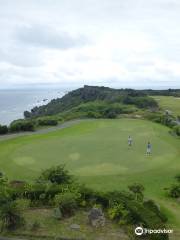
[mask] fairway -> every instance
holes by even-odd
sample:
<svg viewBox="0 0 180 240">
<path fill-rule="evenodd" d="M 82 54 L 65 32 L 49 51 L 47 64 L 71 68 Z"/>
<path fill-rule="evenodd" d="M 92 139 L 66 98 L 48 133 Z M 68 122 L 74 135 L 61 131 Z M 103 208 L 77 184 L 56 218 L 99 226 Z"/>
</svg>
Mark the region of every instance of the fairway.
<svg viewBox="0 0 180 240">
<path fill-rule="evenodd" d="M 180 140 L 170 135 L 167 127 L 158 124 L 143 120 L 127 119 L 121 119 L 117 120 L 91 120 L 82 122 L 67 128 L 44 134 L 36 135 L 23 136 L 8 140 L 0 141 L 0 162 L 1 170 L 5 172 L 12 179 L 18 179 L 31 180 L 39 175 L 41 170 L 57 164 L 65 163 L 67 168 L 82 181 L 94 188 L 103 190 L 126 189 L 126 186 L 135 182 L 140 182 L 146 187 L 146 195 L 163 202 L 163 205 L 166 201 L 163 189 L 169 186 L 173 180 L 173 178 L 180 170 Z M 152 145 L 152 156 L 146 156 L 146 147 L 147 141 L 151 141 Z M 127 143 L 128 134 L 133 137 L 133 146 L 129 149 Z M 176 219 L 172 215 L 172 221 L 176 221 Z M 179 209 L 177 205 L 177 214 Z"/>
</svg>

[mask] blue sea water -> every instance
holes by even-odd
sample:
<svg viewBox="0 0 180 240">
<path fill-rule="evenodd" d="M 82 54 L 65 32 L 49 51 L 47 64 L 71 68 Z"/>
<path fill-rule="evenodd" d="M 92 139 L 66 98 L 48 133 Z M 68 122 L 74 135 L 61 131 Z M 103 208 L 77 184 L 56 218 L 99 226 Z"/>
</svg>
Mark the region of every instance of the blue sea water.
<svg viewBox="0 0 180 240">
<path fill-rule="evenodd" d="M 23 118 L 23 112 L 26 110 L 31 110 L 33 107 L 42 105 L 46 104 L 53 99 L 59 98 L 63 96 L 67 91 L 63 89 L 64 90 L 54 89 L 11 89 L 9 90 L 0 90 L 0 124 L 7 124 L 7 125 L 12 121 L 21 118 Z"/>
</svg>

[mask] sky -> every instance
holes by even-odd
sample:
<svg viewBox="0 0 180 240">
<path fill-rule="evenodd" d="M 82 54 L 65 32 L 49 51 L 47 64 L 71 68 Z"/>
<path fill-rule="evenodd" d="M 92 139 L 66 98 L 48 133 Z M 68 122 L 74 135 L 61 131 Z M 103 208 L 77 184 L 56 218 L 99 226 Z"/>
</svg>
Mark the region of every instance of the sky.
<svg viewBox="0 0 180 240">
<path fill-rule="evenodd" d="M 0 0 L 0 88 L 39 87 L 51 87 L 55 86 L 66 87 L 78 87 L 84 85 L 101 85 L 120 88 L 122 87 L 143 88 L 180 88 L 180 0 L 174 0 L 58 0 Z"/>
</svg>

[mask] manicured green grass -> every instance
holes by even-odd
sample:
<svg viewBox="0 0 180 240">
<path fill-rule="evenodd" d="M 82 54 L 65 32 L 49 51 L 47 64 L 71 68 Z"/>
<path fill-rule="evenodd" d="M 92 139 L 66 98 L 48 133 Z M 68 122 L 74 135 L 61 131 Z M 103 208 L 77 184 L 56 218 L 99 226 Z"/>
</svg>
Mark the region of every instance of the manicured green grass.
<svg viewBox="0 0 180 240">
<path fill-rule="evenodd" d="M 157 101 L 160 107 L 164 110 L 168 110 L 172 111 L 172 114 L 176 116 L 180 116 L 180 98 L 178 98 L 171 96 L 154 96 L 153 98 Z"/>
<path fill-rule="evenodd" d="M 172 182 L 175 175 L 180 172 L 180 140 L 170 135 L 167 127 L 149 121 L 130 119 L 122 119 L 118 120 L 102 120 L 86 121 L 70 127 L 46 134 L 26 136 L 0 142 L 0 165 L 2 170 L 12 179 L 20 179 L 31 180 L 38 176 L 41 170 L 57 164 L 65 163 L 67 168 L 84 183 L 91 187 L 102 190 L 126 189 L 128 185 L 138 181 L 146 187 L 146 196 L 153 198 L 158 201 L 165 207 L 170 218 L 170 224 L 179 227 L 178 215 L 180 215 L 180 207 L 175 202 L 171 202 L 165 196 L 164 188 L 169 187 Z M 153 151 L 151 156 L 145 156 L 147 141 L 151 141 Z M 128 134 L 133 137 L 133 145 L 131 149 L 128 148 L 127 143 Z"/>
</svg>

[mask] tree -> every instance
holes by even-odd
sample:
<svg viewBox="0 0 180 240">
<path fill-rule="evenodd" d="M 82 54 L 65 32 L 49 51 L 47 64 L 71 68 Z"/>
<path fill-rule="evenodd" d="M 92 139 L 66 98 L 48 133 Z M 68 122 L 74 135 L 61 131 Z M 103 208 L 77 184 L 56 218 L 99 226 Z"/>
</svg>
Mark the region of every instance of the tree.
<svg viewBox="0 0 180 240">
<path fill-rule="evenodd" d="M 134 184 L 128 186 L 129 190 L 134 193 L 136 201 L 137 200 L 143 200 L 143 196 L 144 186 L 138 183 L 134 183 Z"/>
<path fill-rule="evenodd" d="M 24 116 L 26 119 L 31 117 L 31 116 L 30 112 L 26 111 L 24 111 Z"/>
</svg>

